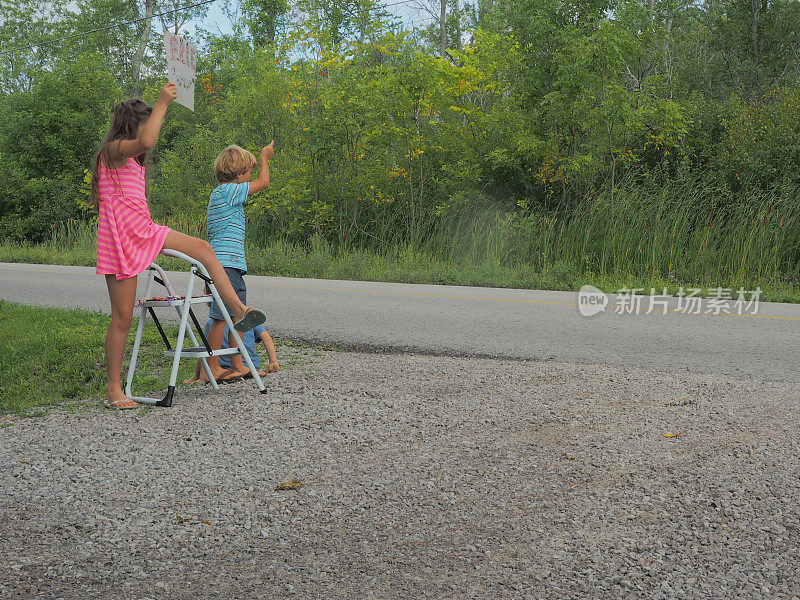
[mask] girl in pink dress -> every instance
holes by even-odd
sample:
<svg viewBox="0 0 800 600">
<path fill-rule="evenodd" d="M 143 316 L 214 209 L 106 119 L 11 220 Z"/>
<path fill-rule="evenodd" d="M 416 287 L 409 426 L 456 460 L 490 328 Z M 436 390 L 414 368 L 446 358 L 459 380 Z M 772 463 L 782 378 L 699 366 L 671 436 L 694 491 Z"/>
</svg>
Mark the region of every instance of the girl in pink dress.
<svg viewBox="0 0 800 600">
<path fill-rule="evenodd" d="M 137 98 L 123 102 L 113 111 L 110 127 L 96 156 L 92 180 L 92 196 L 99 209 L 97 237 L 97 273 L 105 275 L 111 304 L 112 318 L 105 344 L 108 377 L 107 392 L 107 405 L 113 408 L 134 408 L 139 405 L 123 393 L 121 382 L 122 359 L 131 324 L 137 286 L 137 275 L 145 270 L 163 248 L 179 251 L 203 263 L 208 270 L 223 300 L 232 308 L 235 328 L 244 332 L 266 321 L 266 315 L 260 310 L 245 306 L 239 299 L 208 242 L 178 232 L 152 222 L 145 194 L 145 154 L 155 145 L 169 104 L 177 97 L 176 86 L 170 82 L 162 87 L 157 103 L 153 108 Z"/>
</svg>

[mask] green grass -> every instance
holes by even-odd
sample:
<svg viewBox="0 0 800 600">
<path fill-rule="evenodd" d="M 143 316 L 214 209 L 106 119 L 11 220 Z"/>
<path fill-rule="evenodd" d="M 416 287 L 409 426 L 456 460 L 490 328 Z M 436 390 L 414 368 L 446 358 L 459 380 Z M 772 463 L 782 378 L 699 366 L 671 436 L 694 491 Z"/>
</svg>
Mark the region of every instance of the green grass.
<svg viewBox="0 0 800 600">
<path fill-rule="evenodd" d="M 0 414 L 39 415 L 54 407 L 78 410 L 86 406 L 99 404 L 86 400 L 104 398 L 107 380 L 105 371 L 104 342 L 110 318 L 103 313 L 27 306 L 0 300 Z M 140 360 L 133 386 L 134 393 L 145 393 L 166 388 L 171 364 L 163 354 L 163 344 L 155 327 L 147 326 L 145 330 Z M 193 374 L 194 361 L 183 360 L 178 381 Z M 126 368 L 132 341 L 132 334 L 129 339 L 125 362 Z M 137 323 L 134 319 L 133 331 Z"/>
<path fill-rule="evenodd" d="M 107 380 L 105 367 L 104 340 L 111 317 L 102 313 L 79 310 L 36 307 L 0 300 L 0 416 L 6 417 L 0 424 L 0 428 L 14 426 L 10 416 L 39 416 L 54 408 L 76 411 L 99 406 L 104 398 Z M 156 395 L 167 387 L 172 360 L 165 356 L 163 342 L 152 321 L 147 321 L 132 390 L 137 395 Z M 311 346 L 286 340 L 274 339 L 282 369 L 289 369 L 314 362 L 316 358 L 336 348 Z M 183 359 L 178 374 L 178 388 L 182 387 L 181 382 L 194 374 L 195 360 Z M 135 317 L 127 344 L 123 368 L 127 370 L 135 330 L 139 322 Z M 175 341 L 178 326 L 164 326 L 168 337 Z M 257 344 L 264 368 L 268 361 L 265 349 Z M 152 407 L 144 405 L 139 409 L 140 414 L 146 414 Z"/>
<path fill-rule="evenodd" d="M 608 292 L 634 287 L 676 293 L 680 287 L 702 288 L 704 297 L 712 287 L 752 290 L 760 286 L 764 301 L 800 302 L 800 208 L 794 187 L 749 192 L 743 200 L 696 182 L 671 180 L 663 184 L 655 181 L 631 184 L 617 188 L 613 201 L 603 193 L 566 212 L 511 212 L 490 206 L 466 206 L 453 214 L 430 220 L 412 236 L 398 232 L 394 222 L 375 220 L 368 239 L 332 242 L 316 235 L 302 242 L 288 240 L 257 217 L 249 218 L 246 251 L 249 274 L 282 276 L 558 290 L 575 290 L 588 283 Z M 95 265 L 94 224 L 71 220 L 55 230 L 48 242 L 36 246 L 0 242 L 0 261 L 81 265 Z M 162 221 L 178 230 L 205 238 L 204 218 L 185 217 Z M 182 262 L 160 258 L 163 267 L 184 270 Z"/>
<path fill-rule="evenodd" d="M 278 239 L 259 246 L 249 241 L 246 249 L 249 274 L 334 279 L 552 290 L 576 290 L 586 283 L 611 294 L 624 287 L 655 288 L 659 294 L 664 287 L 673 295 L 681 286 L 703 288 L 703 297 L 709 288 L 718 286 L 736 289 L 740 286 L 747 290 L 761 287 L 763 301 L 800 302 L 800 284 L 795 275 L 769 274 L 752 277 L 723 272 L 698 272 L 702 267 L 694 266 L 684 274 L 680 271 L 669 273 L 644 271 L 637 273 L 618 265 L 610 272 L 597 273 L 589 266 L 565 257 L 535 265 L 521 261 L 473 260 L 442 257 L 429 250 L 384 252 L 367 249 L 342 250 L 327 247 L 315 248 Z M 0 244 L 0 262 L 11 262 L 95 266 L 95 248 L 63 248 L 49 244 L 33 246 Z M 161 257 L 158 262 L 167 269 L 185 270 L 185 264 Z"/>
</svg>

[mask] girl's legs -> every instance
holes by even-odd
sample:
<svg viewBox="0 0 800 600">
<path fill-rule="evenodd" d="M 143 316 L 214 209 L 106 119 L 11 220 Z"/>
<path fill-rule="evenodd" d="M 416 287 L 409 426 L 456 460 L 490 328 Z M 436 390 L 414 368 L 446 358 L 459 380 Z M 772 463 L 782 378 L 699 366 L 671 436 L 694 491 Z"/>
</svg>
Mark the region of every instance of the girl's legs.
<svg viewBox="0 0 800 600">
<path fill-rule="evenodd" d="M 228 277 L 216 256 L 209 242 L 172 230 L 166 237 L 163 248 L 179 251 L 201 262 L 207 269 L 224 302 L 234 310 L 232 317 L 235 321 L 241 318 L 246 309 L 245 305 L 241 302 L 230 283 Z"/>
<path fill-rule="evenodd" d="M 123 357 L 125 346 L 130 330 L 137 286 L 137 277 L 121 280 L 117 280 L 115 275 L 105 275 L 111 304 L 112 318 L 106 338 L 105 345 L 107 368 L 107 399 L 110 405 L 119 408 L 132 408 L 139 405 L 131 400 L 127 400 L 121 385 L 121 373 Z"/>
</svg>

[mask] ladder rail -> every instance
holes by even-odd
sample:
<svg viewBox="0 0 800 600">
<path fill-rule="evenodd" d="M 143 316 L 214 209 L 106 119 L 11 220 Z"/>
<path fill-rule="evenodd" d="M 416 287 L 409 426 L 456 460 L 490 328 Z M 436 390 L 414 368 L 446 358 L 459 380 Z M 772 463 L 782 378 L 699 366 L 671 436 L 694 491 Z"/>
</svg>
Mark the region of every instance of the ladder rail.
<svg viewBox="0 0 800 600">
<path fill-rule="evenodd" d="M 143 333 L 146 317 L 151 308 L 143 304 L 131 355 L 131 359 L 128 370 L 125 393 L 135 401 L 144 404 L 170 406 L 175 384 L 172 370 L 171 372 L 171 385 L 164 399 L 151 398 L 146 396 L 134 396 L 132 392 L 132 385 Z M 149 268 L 148 280 L 145 289 L 145 297 L 149 297 L 156 277 L 155 272 L 159 275 L 163 285 L 170 296 L 174 295 L 174 291 L 166 274 L 160 266 L 154 263 Z M 214 390 L 218 390 L 219 386 L 213 376 L 210 368 L 205 357 L 199 357 L 202 366 Z M 187 333 L 193 346 L 197 346 L 197 340 L 192 329 L 188 328 Z M 181 307 L 175 306 L 178 315 L 182 317 Z M 191 310 L 191 305 L 186 303 L 183 308 Z M 170 344 L 164 342 L 168 349 Z M 163 331 L 159 328 L 163 337 Z"/>
<path fill-rule="evenodd" d="M 170 257 L 177 258 L 189 263 L 193 266 L 200 270 L 201 273 L 210 279 L 210 274 L 206 268 L 199 260 L 195 259 L 190 256 L 178 251 L 169 249 L 162 249 L 161 254 Z M 164 273 L 163 269 L 155 263 L 153 263 L 157 268 L 160 273 Z"/>
<path fill-rule="evenodd" d="M 166 289 L 169 296 L 174 296 L 176 295 L 166 274 L 164 270 L 156 263 L 152 263 L 149 268 L 150 270 L 158 273 L 163 284 Z M 145 298 L 149 297 L 151 288 L 147 286 L 145 293 Z M 152 282 L 148 282 L 149 286 Z"/>
</svg>

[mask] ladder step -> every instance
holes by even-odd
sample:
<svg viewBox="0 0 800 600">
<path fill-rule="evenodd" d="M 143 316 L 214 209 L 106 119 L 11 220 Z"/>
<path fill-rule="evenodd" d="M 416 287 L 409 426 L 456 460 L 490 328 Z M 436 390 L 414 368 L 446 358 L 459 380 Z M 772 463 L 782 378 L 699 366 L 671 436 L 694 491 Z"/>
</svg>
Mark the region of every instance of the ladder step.
<svg viewBox="0 0 800 600">
<path fill-rule="evenodd" d="M 214 350 L 210 355 L 204 346 L 199 347 L 184 347 L 180 354 L 181 357 L 196 358 L 214 356 L 222 356 L 237 355 L 241 353 L 237 347 Z M 164 350 L 164 354 L 171 357 L 175 356 L 175 350 Z"/>
<path fill-rule="evenodd" d="M 157 299 L 146 299 L 139 301 L 139 306 L 152 307 L 177 306 L 181 306 L 185 304 L 185 298 L 159 298 Z M 191 298 L 190 304 L 194 304 L 209 303 L 213 301 L 213 296 L 210 295 L 206 296 L 196 296 Z"/>
</svg>

